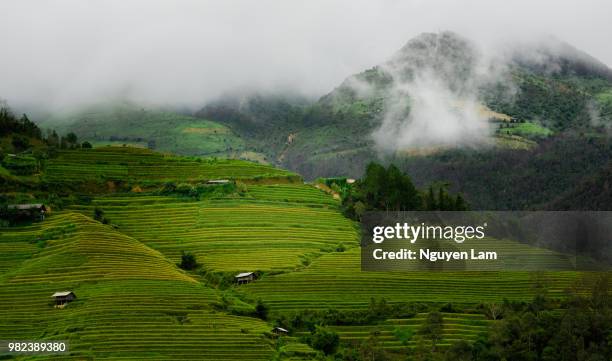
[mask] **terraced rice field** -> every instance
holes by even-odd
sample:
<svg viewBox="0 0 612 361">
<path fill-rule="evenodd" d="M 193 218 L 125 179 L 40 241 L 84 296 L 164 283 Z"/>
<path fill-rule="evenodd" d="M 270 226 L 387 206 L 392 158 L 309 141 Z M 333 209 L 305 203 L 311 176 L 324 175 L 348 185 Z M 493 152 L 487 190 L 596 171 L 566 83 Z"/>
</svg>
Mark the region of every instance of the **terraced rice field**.
<svg viewBox="0 0 612 361">
<path fill-rule="evenodd" d="M 92 149 L 61 151 L 58 156 L 49 160 L 46 165 L 44 179 L 50 182 L 75 182 L 109 180 L 152 182 L 169 181 L 198 181 L 221 178 L 246 179 L 257 177 L 288 177 L 299 179 L 296 175 L 288 171 L 257 163 L 238 160 L 223 159 L 189 158 L 172 156 L 154 152 L 147 149 L 128 147 L 103 147 Z"/>
<path fill-rule="evenodd" d="M 127 236 L 77 213 L 66 213 L 50 217 L 47 221 L 28 227 L 4 230 L 0 234 L 0 244 L 16 246 L 46 239 L 46 246 L 31 249 L 27 261 L 18 251 L 3 257 L 13 264 L 0 274 L 0 294 L 2 298 L 0 310 L 0 339 L 48 340 L 64 340 L 69 342 L 70 354 L 43 358 L 63 360 L 103 359 L 132 360 L 150 359 L 163 360 L 268 360 L 273 352 L 270 341 L 263 334 L 271 329 L 261 320 L 224 314 L 216 311 L 209 306 L 217 299 L 216 292 L 199 284 L 156 251 Z M 51 293 L 63 290 L 73 290 L 78 299 L 62 309 L 54 308 Z"/>
<path fill-rule="evenodd" d="M 410 302 L 473 304 L 509 300 L 530 300 L 536 292 L 533 285 L 544 281 L 550 296 L 558 297 L 582 275 L 574 272 L 547 273 L 458 271 L 361 272 L 358 225 L 340 214 L 338 201 L 317 188 L 297 182 L 298 176 L 268 166 L 232 160 L 200 160 L 168 156 L 143 149 L 109 148 L 63 152 L 47 164 L 44 179 L 61 184 L 84 181 L 116 180 L 137 184 L 231 178 L 244 180 L 239 193 L 200 200 L 147 193 L 100 194 L 85 204 L 75 204 L 62 211 L 55 211 L 43 222 L 27 226 L 0 229 L 0 339 L 68 340 L 71 354 L 42 359 L 191 360 L 268 360 L 276 354 L 292 360 L 312 356 L 314 351 L 294 337 L 287 337 L 287 344 L 276 344 L 268 335 L 272 325 L 255 318 L 230 315 L 214 308 L 221 291 L 206 286 L 196 274 L 182 271 L 177 266 L 182 251 L 192 251 L 207 270 L 232 274 L 243 271 L 263 271 L 262 276 L 251 284 L 235 286 L 227 293 L 246 301 L 260 299 L 270 307 L 271 314 L 308 309 L 366 309 L 372 298 L 385 298 L 389 303 Z M 394 334 L 397 329 L 418 330 L 426 315 L 421 314 L 409 319 L 388 320 L 378 325 L 333 327 L 345 342 L 361 342 L 374 333 L 388 350 L 405 351 L 416 345 L 414 340 L 404 343 Z M 478 315 L 445 314 L 443 347 L 459 339 L 473 341 L 487 330 L 490 322 Z M 499 248 L 512 255 L 511 261 L 520 266 L 524 255 L 543 251 L 525 246 L 498 244 Z M 50 295 L 61 290 L 74 290 L 78 299 L 63 309 L 54 308 Z M 111 225 L 104 225 L 91 219 L 95 208 L 102 209 Z M 547 259 L 553 266 L 567 261 L 553 253 Z M 252 184 L 263 177 L 267 184 Z"/>
<path fill-rule="evenodd" d="M 31 229 L 22 229 L 18 232 L 3 232 L 1 239 L 7 239 L 7 243 L 25 237 L 30 237 L 29 241 L 44 242 L 45 246 L 30 259 L 21 263 L 17 271 L 4 274 L 8 283 L 68 282 L 76 283 L 93 279 L 122 279 L 127 278 L 176 280 L 188 282 L 196 282 L 180 271 L 160 253 L 145 246 L 136 240 L 113 230 L 111 226 L 103 225 L 78 213 L 65 213 L 40 224 L 40 231 L 36 226 Z"/>
<path fill-rule="evenodd" d="M 338 213 L 336 201 L 318 189 L 305 185 L 259 186 L 249 185 L 247 194 L 243 197 L 200 201 L 188 201 L 174 197 L 107 197 L 95 199 L 89 206 L 76 206 L 71 209 L 91 215 L 95 207 L 102 209 L 113 224 L 117 225 L 120 231 L 161 252 L 170 259 L 178 262 L 181 251 L 192 251 L 207 269 L 218 271 L 250 271 L 291 270 L 305 262 L 308 257 L 332 250 L 340 243 L 350 246 L 358 245 L 358 231 L 356 225 Z"/>
<path fill-rule="evenodd" d="M 268 274 L 250 285 L 240 286 L 239 290 L 265 301 L 274 312 L 305 309 L 343 308 L 350 309 L 367 307 L 372 297 L 385 298 L 391 302 L 444 302 L 467 303 L 500 301 L 504 299 L 529 300 L 535 295 L 534 274 L 527 272 L 494 272 L 488 271 L 452 272 L 413 271 L 409 272 L 362 272 L 358 244 L 358 231 L 356 225 L 339 214 L 336 201 L 324 192 L 306 185 L 255 186 L 249 185 L 245 197 L 198 201 L 189 201 L 174 197 L 103 197 L 95 199 L 92 204 L 72 208 L 85 214 L 92 214 L 94 206 L 103 209 L 113 224 L 117 224 L 120 231 L 159 251 L 174 262 L 178 262 L 182 250 L 194 252 L 207 269 L 222 272 L 257 271 L 281 271 L 283 274 Z M 574 272 L 555 272 L 544 275 L 551 296 L 561 296 L 580 276 Z M 524 255 L 543 251 L 527 246 L 501 242 L 497 248 L 511 257 L 509 262 L 520 265 Z M 545 262 L 567 262 L 564 258 L 550 253 Z M 344 252 L 335 252 L 336 245 L 343 243 L 348 249 Z"/>
<path fill-rule="evenodd" d="M 326 254 L 313 261 L 310 266 L 301 271 L 271 276 L 243 287 L 246 291 L 260 297 L 276 311 L 335 308 L 343 309 L 366 308 L 372 297 L 383 298 L 391 302 L 442 302 L 465 303 L 498 302 L 504 299 L 517 300 L 531 300 L 535 293 L 534 285 L 536 281 L 534 274 L 527 272 L 454 272 L 450 271 L 436 272 L 424 271 L 402 272 L 362 272 L 360 266 L 360 250 L 355 248 L 342 253 L 334 253 Z M 550 296 L 558 297 L 581 276 L 575 272 L 555 272 L 541 275 L 546 281 Z"/>
<path fill-rule="evenodd" d="M 406 352 L 415 347 L 419 341 L 419 329 L 426 322 L 427 313 L 421 313 L 412 318 L 400 319 L 390 319 L 376 325 L 342 326 L 330 326 L 329 328 L 337 332 L 340 337 L 341 342 L 358 345 L 364 342 L 369 338 L 373 336 L 377 338 L 380 346 L 389 351 Z M 462 340 L 470 342 L 474 342 L 480 337 L 486 335 L 490 327 L 494 321 L 486 319 L 483 315 L 475 314 L 442 313 L 443 319 L 443 328 L 442 337 L 436 346 L 442 348 L 447 347 L 458 341 Z M 398 331 L 406 332 L 408 330 L 412 336 L 403 340 L 398 337 L 396 333 Z M 300 332 L 296 336 L 306 335 L 306 332 Z"/>
</svg>

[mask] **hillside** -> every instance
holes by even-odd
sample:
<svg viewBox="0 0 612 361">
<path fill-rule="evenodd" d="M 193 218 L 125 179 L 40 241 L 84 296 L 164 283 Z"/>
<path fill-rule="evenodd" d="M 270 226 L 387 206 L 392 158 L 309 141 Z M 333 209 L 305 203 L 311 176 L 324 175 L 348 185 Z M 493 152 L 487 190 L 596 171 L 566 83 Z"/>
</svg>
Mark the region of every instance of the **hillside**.
<svg viewBox="0 0 612 361">
<path fill-rule="evenodd" d="M 612 200 L 612 191 L 610 182 L 612 178 L 612 164 L 609 164 L 598 171 L 594 171 L 592 176 L 586 177 L 575 187 L 560 195 L 548 204 L 549 209 L 560 210 L 564 210 L 570 208 L 588 210 L 600 209 L 601 210 L 610 210 L 610 200 Z"/>
<path fill-rule="evenodd" d="M 127 145 L 145 148 L 182 155 L 212 156 L 260 161 L 266 163 L 265 158 L 248 150 L 244 140 L 227 127 L 221 124 L 211 121 L 197 118 L 172 110 L 159 109 L 154 107 L 144 108 L 132 103 L 122 102 L 118 103 L 101 104 L 80 109 L 56 113 L 41 119 L 40 123 L 44 127 L 54 128 L 61 132 L 73 131 L 80 139 L 91 142 L 95 146 L 102 146 L 111 145 L 116 146 Z"/>
<path fill-rule="evenodd" d="M 572 46 L 559 42 L 506 54 L 502 63 L 484 57 L 470 40 L 448 31 L 414 37 L 384 62 L 352 76 L 315 102 L 287 94 L 226 97 L 208 104 L 192 116 L 175 109 L 143 108 L 129 103 L 105 104 L 47 118 L 40 125 L 57 130 L 45 132 L 27 118 L 0 108 L 0 320 L 0 340 L 68 340 L 70 353 L 52 356 L 18 356 L 18 360 L 395 360 L 556 360 L 560 349 L 569 361 L 590 353 L 603 360 L 612 357 L 610 294 L 612 280 L 607 273 L 572 271 L 583 257 L 490 236 L 469 243 L 473 250 L 497 250 L 502 261 L 483 261 L 486 271 L 465 262 L 460 270 L 444 264 L 402 264 L 401 270 L 364 271 L 361 218 L 368 211 L 385 211 L 388 217 L 404 209 L 429 211 L 573 209 L 610 210 L 612 77 L 608 67 Z M 51 294 L 71 290 L 77 299 L 59 306 Z M 581 243 L 582 252 L 594 252 L 588 241 Z M 530 266 L 546 266 L 547 271 L 529 272 Z M 14 358 L 0 350 L 0 359 Z"/>
<path fill-rule="evenodd" d="M 248 185 L 241 195 L 194 202 L 168 197 L 107 197 L 94 199 L 90 205 L 70 207 L 91 215 L 94 208 L 102 209 L 107 217 L 125 233 L 158 250 L 174 261 L 180 260 L 180 251 L 191 251 L 210 270 L 225 272 L 291 270 L 308 263 L 309 259 L 335 248 L 338 244 L 343 243 L 347 246 L 356 246 L 357 232 L 353 223 L 343 217 L 337 210 L 338 203 L 314 187 L 302 185 Z"/>
<path fill-rule="evenodd" d="M 411 40 L 388 60 L 372 68 L 348 77 L 342 84 L 310 105 L 296 105 L 273 97 L 255 96 L 236 102 L 225 100 L 205 106 L 196 116 L 225 124 L 249 142 L 250 146 L 282 166 L 304 175 L 307 180 L 321 176 L 342 176 L 359 177 L 368 162 L 377 161 L 399 164 L 422 186 L 439 178 L 449 180 L 453 189 L 464 192 L 475 209 L 520 209 L 540 207 L 608 162 L 607 147 L 610 122 L 611 71 L 607 66 L 570 45 L 556 40 L 545 43 L 523 44 L 491 59 L 484 57 L 469 40 L 450 32 L 423 34 Z M 533 183 L 513 170 L 516 161 L 527 167 L 525 174 L 538 173 L 538 184 L 551 185 L 545 198 L 536 199 L 525 192 Z M 472 118 L 479 118 L 489 129 L 471 128 L 459 129 L 457 137 L 446 138 L 445 129 L 460 128 Z M 581 158 L 568 174 L 563 170 L 566 159 L 557 151 L 562 148 L 574 158 Z M 506 184 L 493 187 L 506 190 L 502 197 L 480 191 L 502 182 Z M 544 165 L 536 168 L 526 159 L 539 158 Z M 442 94 L 439 99 L 425 98 L 423 94 Z M 257 126 L 260 132 L 250 131 Z"/>
<path fill-rule="evenodd" d="M 70 192 L 91 193 L 149 189 L 160 189 L 169 183 L 175 188 L 182 183 L 196 185 L 204 186 L 207 181 L 222 179 L 241 180 L 258 183 L 273 179 L 278 182 L 300 182 L 302 178 L 291 172 L 251 161 L 217 158 L 183 157 L 161 153 L 143 148 L 105 146 L 91 149 L 53 150 L 39 161 L 31 156 L 22 156 L 39 165 L 24 174 L 19 173 L 0 175 L 0 179 L 5 183 L 6 191 L 22 189 L 28 187 L 33 189 L 42 188 L 53 193 L 66 195 Z"/>
<path fill-rule="evenodd" d="M 94 146 L 113 145 L 129 145 L 186 155 L 249 160 L 275 165 L 297 172 L 309 180 L 322 176 L 340 176 L 359 177 L 369 161 L 400 164 L 422 186 L 439 179 L 449 180 L 453 191 L 462 191 L 474 209 L 524 209 L 542 208 L 574 184 L 585 182 L 593 170 L 605 166 L 608 161 L 604 146 L 593 152 L 593 144 L 607 143 L 611 118 L 612 72 L 605 64 L 569 44 L 553 39 L 508 45 L 505 50 L 487 55 L 470 40 L 452 32 L 423 33 L 408 41 L 385 61 L 362 72 L 353 75 L 316 101 L 289 94 L 230 94 L 207 104 L 192 116 L 176 109 L 144 108 L 131 103 L 102 104 L 38 119 L 44 127 L 57 127 L 60 132 L 74 131 L 80 139 L 90 141 Z M 511 170 L 513 162 L 519 162 L 529 174 L 538 173 L 538 183 L 550 185 L 544 198 L 531 192 L 531 183 Z M 575 161 L 571 173 L 565 173 L 558 148 L 565 148 Z M 484 194 L 478 190 L 493 187 L 507 189 L 503 195 Z M 538 162 L 527 161 L 529 157 L 540 158 Z M 544 168 L 535 168 L 535 163 L 544 164 Z"/>
<path fill-rule="evenodd" d="M 553 272 L 536 274 L 525 272 L 364 272 L 360 270 L 358 225 L 340 214 L 339 201 L 312 185 L 286 181 L 288 172 L 243 161 L 199 162 L 189 158 L 163 155 L 136 148 L 66 150 L 48 162 L 42 178 L 52 175 L 54 184 L 74 187 L 78 169 L 87 179 L 89 173 L 109 174 L 107 181 L 132 187 L 88 188 L 90 195 L 78 197 L 67 192 L 62 209 L 56 207 L 43 222 L 0 228 L 0 294 L 5 305 L 0 311 L 4 323 L 0 328 L 0 338 L 69 340 L 71 353 L 59 359 L 93 359 L 220 360 L 315 359 L 322 356 L 307 345 L 308 326 L 288 321 L 292 316 L 307 321 L 309 312 L 324 312 L 341 317 L 358 317 L 353 321 L 325 321 L 346 346 L 379 333 L 383 349 L 399 357 L 421 346 L 419 339 L 407 340 L 405 334 L 422 329 L 429 314 L 446 304 L 444 335 L 438 347 L 445 349 L 462 340 L 472 343 L 487 335 L 496 321 L 488 319 L 482 305 L 529 301 L 544 288 L 552 301 L 564 300 L 567 288 L 576 287 L 584 293 L 591 283 L 579 272 Z M 236 188 L 193 196 L 189 193 L 173 192 L 160 193 L 159 181 L 187 180 L 228 175 L 237 180 Z M 541 254 L 543 262 L 556 262 L 559 257 L 548 258 L 549 252 L 506 241 L 503 248 L 514 254 L 512 262 L 522 266 L 524 254 Z M 54 308 L 50 295 L 61 290 L 72 290 L 78 298 L 63 308 Z M 200 267 L 188 272 L 179 268 L 183 251 L 195 255 Z M 235 285 L 233 278 L 237 272 L 255 272 L 257 279 L 248 285 Z M 270 332 L 274 325 L 289 327 L 295 333 L 278 341 Z M 383 312 L 371 321 L 358 318 L 376 312 Z M 125 170 L 110 172 L 110 166 Z M 144 172 L 139 166 L 157 170 Z M 145 189 L 133 190 L 136 183 Z"/>
<path fill-rule="evenodd" d="M 71 354 L 60 356 L 62 360 L 71 359 L 165 359 L 224 360 L 241 359 L 266 360 L 272 353 L 262 334 L 268 330 L 265 323 L 252 318 L 231 316 L 215 312 L 211 305 L 217 297 L 215 291 L 200 284 L 161 255 L 138 241 L 77 213 L 68 212 L 55 215 L 38 225 L 1 231 L 0 241 L 3 251 L 2 264 L 4 272 L 0 275 L 0 291 L 4 306 L 0 311 L 3 322 L 0 333 L 3 338 L 40 339 L 49 338 L 67 340 L 70 344 Z M 77 300 L 64 309 L 53 308 L 52 293 L 70 288 L 77 294 Z M 38 245 L 31 246 L 37 239 Z"/>
</svg>

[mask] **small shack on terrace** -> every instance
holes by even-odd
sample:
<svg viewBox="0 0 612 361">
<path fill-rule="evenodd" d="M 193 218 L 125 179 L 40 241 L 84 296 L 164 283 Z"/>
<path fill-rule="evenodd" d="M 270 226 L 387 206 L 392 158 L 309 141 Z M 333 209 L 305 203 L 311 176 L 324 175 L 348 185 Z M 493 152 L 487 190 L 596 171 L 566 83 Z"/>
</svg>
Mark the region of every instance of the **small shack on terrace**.
<svg viewBox="0 0 612 361">
<path fill-rule="evenodd" d="M 67 303 L 72 301 L 77 298 L 73 291 L 59 291 L 54 293 L 51 297 L 53 297 L 55 300 L 57 306 L 65 305 Z"/>
<path fill-rule="evenodd" d="M 14 218 L 19 219 L 24 219 L 24 218 L 41 221 L 44 220 L 47 209 L 44 204 L 14 204 L 12 205 L 8 205 L 7 208 Z"/>
<path fill-rule="evenodd" d="M 275 334 L 279 336 L 289 335 L 289 331 L 281 327 L 274 327 L 272 331 Z"/>
<path fill-rule="evenodd" d="M 254 273 L 252 272 L 243 272 L 245 273 L 240 273 L 235 276 L 236 283 L 240 285 L 241 284 L 246 284 L 252 282 L 254 279 Z"/>
</svg>

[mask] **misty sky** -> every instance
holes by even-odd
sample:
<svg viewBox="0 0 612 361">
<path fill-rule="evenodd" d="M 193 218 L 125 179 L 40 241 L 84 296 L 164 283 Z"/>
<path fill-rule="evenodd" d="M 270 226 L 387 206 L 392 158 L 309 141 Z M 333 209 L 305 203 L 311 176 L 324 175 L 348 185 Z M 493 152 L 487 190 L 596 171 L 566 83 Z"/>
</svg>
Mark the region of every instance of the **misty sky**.
<svg viewBox="0 0 612 361">
<path fill-rule="evenodd" d="M 484 44 L 510 39 L 527 39 L 537 35 L 553 35 L 591 54 L 608 65 L 612 65 L 612 48 L 609 37 L 612 32 L 612 2 L 604 0 L 571 1 L 557 0 L 535 0 L 361 1 L 286 1 L 156 1 L 98 0 L 51 1 L 1 0 L 0 5 L 0 97 L 16 107 L 40 106 L 56 109 L 83 103 L 104 101 L 120 97 L 149 104 L 198 106 L 220 95 L 237 89 L 275 91 L 295 90 L 310 96 L 319 96 L 331 90 L 347 76 L 384 61 L 412 37 L 422 32 L 452 30 Z"/>
</svg>

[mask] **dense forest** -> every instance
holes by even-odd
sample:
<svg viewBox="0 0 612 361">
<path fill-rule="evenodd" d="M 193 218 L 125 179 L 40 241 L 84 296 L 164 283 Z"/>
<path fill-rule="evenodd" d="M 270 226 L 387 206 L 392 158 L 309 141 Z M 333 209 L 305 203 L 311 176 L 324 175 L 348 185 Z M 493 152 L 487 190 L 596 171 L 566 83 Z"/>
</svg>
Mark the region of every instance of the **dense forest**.
<svg viewBox="0 0 612 361">
<path fill-rule="evenodd" d="M 416 210 L 429 211 L 460 211 L 467 210 L 468 206 L 461 194 L 452 195 L 448 192 L 446 182 L 436 182 L 424 190 L 418 190 L 413 183 L 409 175 L 401 172 L 395 165 L 391 164 L 386 168 L 380 164 L 372 162 L 366 168 L 364 177 L 350 185 L 345 178 L 338 179 L 332 178 L 326 180 L 326 184 L 341 195 L 343 211 L 347 217 L 359 220 L 366 211 L 412 211 Z"/>
</svg>

